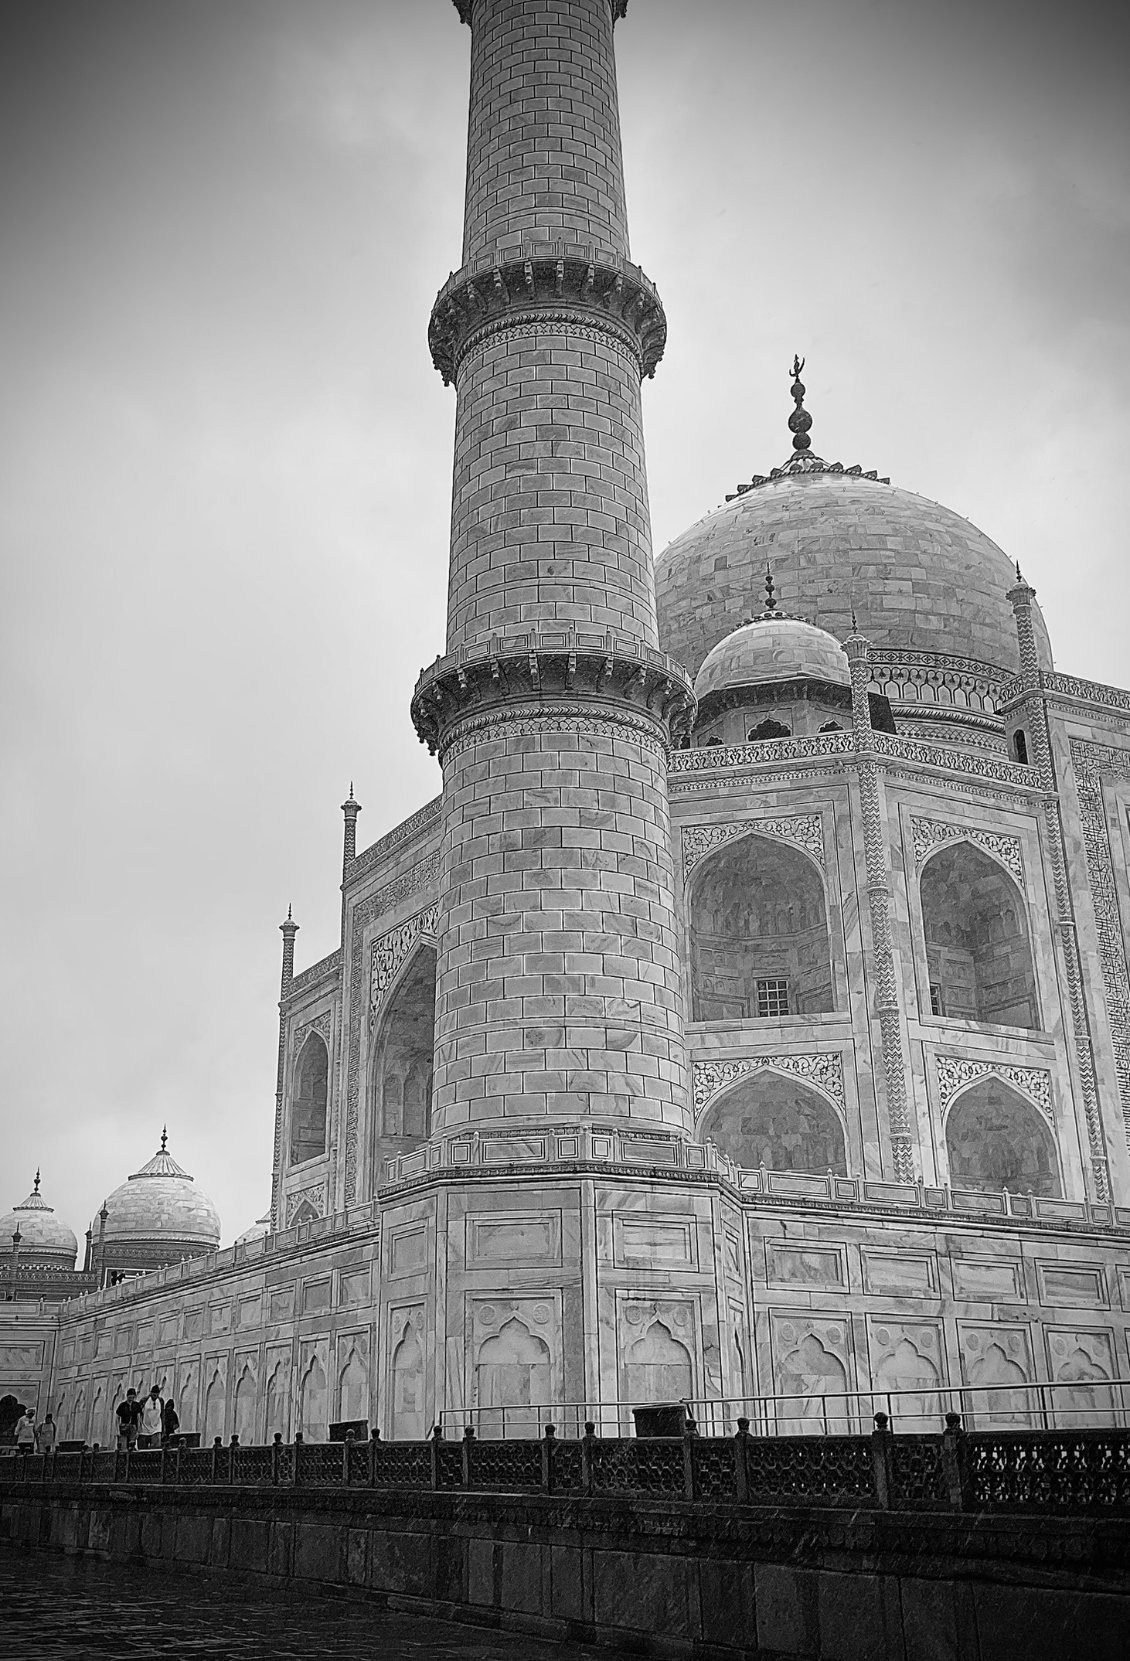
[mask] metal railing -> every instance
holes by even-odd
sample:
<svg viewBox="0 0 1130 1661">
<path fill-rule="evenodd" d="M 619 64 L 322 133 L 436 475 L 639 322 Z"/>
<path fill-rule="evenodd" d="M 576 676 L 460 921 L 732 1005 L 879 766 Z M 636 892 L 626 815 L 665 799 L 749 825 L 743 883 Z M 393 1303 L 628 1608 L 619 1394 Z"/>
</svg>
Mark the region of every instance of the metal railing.
<svg viewBox="0 0 1130 1661">
<path fill-rule="evenodd" d="M 1130 1433 L 1126 1429 L 966 1432 L 957 1413 L 949 1413 L 943 1432 L 893 1434 L 881 1412 L 871 1433 L 790 1437 L 753 1435 L 744 1417 L 733 1436 L 598 1437 L 591 1422 L 580 1438 L 562 1438 L 547 1424 L 540 1438 L 480 1440 L 469 1426 L 459 1441 L 446 1440 L 438 1428 L 427 1441 L 384 1443 L 376 1432 L 368 1441 L 284 1444 L 280 1436 L 268 1447 L 242 1447 L 236 1438 L 210 1447 L 111 1452 L 96 1449 L 0 1457 L 0 1492 L 11 1495 L 98 1487 L 420 1491 L 662 1500 L 718 1504 L 831 1507 L 884 1510 L 1130 1516 Z"/>
<path fill-rule="evenodd" d="M 1130 1377 L 952 1386 L 922 1384 L 916 1388 L 817 1393 L 800 1392 L 741 1397 L 686 1398 L 680 1404 L 695 1427 L 706 1436 L 728 1435 L 740 1419 L 747 1420 L 752 1433 L 763 1436 L 857 1435 L 868 1431 L 877 1412 L 883 1413 L 892 1432 L 927 1432 L 954 1411 L 968 1430 L 1044 1430 L 1074 1428 L 1130 1428 Z M 618 1401 L 581 1401 L 482 1406 L 442 1410 L 439 1424 L 446 1435 L 457 1435 L 469 1424 L 481 1439 L 537 1437 L 543 1424 L 551 1420 L 564 1435 L 580 1436 L 590 1421 L 601 1435 L 634 1436 L 634 1409 L 645 1404 Z"/>
</svg>

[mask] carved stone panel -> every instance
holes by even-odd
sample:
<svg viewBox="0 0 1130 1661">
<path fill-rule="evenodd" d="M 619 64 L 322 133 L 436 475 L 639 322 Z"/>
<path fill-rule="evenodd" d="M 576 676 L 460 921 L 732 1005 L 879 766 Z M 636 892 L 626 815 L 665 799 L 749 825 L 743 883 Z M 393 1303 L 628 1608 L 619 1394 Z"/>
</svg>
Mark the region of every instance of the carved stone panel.
<svg viewBox="0 0 1130 1661">
<path fill-rule="evenodd" d="M 696 1118 L 700 1118 L 716 1094 L 739 1078 L 767 1067 L 795 1077 L 824 1091 L 843 1111 L 845 1106 L 843 1063 L 839 1052 L 821 1052 L 810 1054 L 759 1055 L 730 1060 L 693 1063 L 693 1099 Z"/>
<path fill-rule="evenodd" d="M 1049 1327 L 1045 1332 L 1050 1377 L 1057 1388 L 1048 1395 L 1056 1421 L 1069 1427 L 1107 1426 L 1118 1403 L 1106 1382 L 1116 1376 L 1114 1336 L 1110 1329 L 1081 1329 L 1073 1327 Z"/>
<path fill-rule="evenodd" d="M 940 1105 L 943 1113 L 957 1093 L 975 1080 L 986 1077 L 998 1078 L 1018 1090 L 1050 1120 L 1052 1115 L 1051 1075 L 1047 1069 L 1015 1066 L 992 1061 L 958 1058 L 940 1054 L 935 1057 Z"/>
<path fill-rule="evenodd" d="M 1106 1278 L 1101 1264 L 1075 1264 L 1058 1261 L 1038 1261 L 1036 1267 L 1040 1301 L 1048 1306 L 1073 1305 L 1096 1309 L 1109 1307 Z"/>
<path fill-rule="evenodd" d="M 955 1297 L 972 1301 L 1003 1302 L 1022 1302 L 1025 1297 L 1023 1269 L 1019 1259 L 999 1258 L 995 1259 L 955 1256 L 951 1259 Z"/>
<path fill-rule="evenodd" d="M 783 1398 L 777 1405 L 777 1434 L 845 1433 L 855 1427 L 856 1410 L 844 1397 L 852 1386 L 853 1368 L 850 1327 L 845 1318 L 814 1313 L 776 1310 L 769 1314 L 774 1393 Z"/>
<path fill-rule="evenodd" d="M 1024 872 L 1021 840 L 1016 836 L 973 828 L 957 823 L 949 823 L 915 816 L 910 820 L 916 869 L 920 869 L 927 858 L 940 846 L 952 841 L 967 840 L 984 849 L 1003 863 L 1023 890 Z"/>
<path fill-rule="evenodd" d="M 664 1271 L 671 1269 L 696 1269 L 698 1265 L 697 1227 L 694 1217 L 631 1216 L 613 1213 L 613 1255 L 617 1266 Z"/>
<path fill-rule="evenodd" d="M 864 1246 L 862 1250 L 863 1288 L 867 1293 L 909 1298 L 937 1296 L 938 1291 L 937 1258 L 933 1251 L 901 1250 Z"/>
<path fill-rule="evenodd" d="M 873 1410 L 889 1412 L 894 1430 L 936 1433 L 941 1427 L 943 1407 L 939 1386 L 947 1381 L 941 1322 L 879 1316 L 868 1316 L 867 1332 L 872 1388 L 877 1393 Z"/>
<path fill-rule="evenodd" d="M 755 834 L 793 843 L 810 855 L 823 870 L 825 866 L 823 825 L 820 815 L 810 814 L 759 820 L 733 820 L 715 824 L 684 826 L 682 830 L 683 874 L 687 877 L 701 860 L 726 843 L 744 835 Z"/>
<path fill-rule="evenodd" d="M 1017 1325 L 958 1322 L 958 1344 L 964 1385 L 971 1387 L 962 1402 L 963 1420 L 970 1429 L 1037 1428 L 1037 1406 L 1033 1393 L 1025 1387 L 1034 1377 L 1028 1328 Z"/>
<path fill-rule="evenodd" d="M 426 1336 L 425 1311 L 423 1303 L 396 1304 L 389 1308 L 387 1350 L 388 1357 L 387 1410 L 388 1434 L 393 1440 L 420 1440 L 427 1434 L 426 1407 Z"/>
<path fill-rule="evenodd" d="M 486 1215 L 469 1214 L 467 1220 L 467 1264 L 476 1268 L 503 1265 L 522 1267 L 561 1263 L 562 1218 L 559 1209 L 527 1214 L 497 1211 Z"/>
<path fill-rule="evenodd" d="M 541 1410 L 561 1397 L 563 1358 L 560 1293 L 554 1289 L 540 1296 L 475 1296 L 468 1299 L 470 1394 L 478 1435 L 496 1437 L 537 1434 L 542 1416 Z"/>
<path fill-rule="evenodd" d="M 616 1344 L 619 1400 L 639 1404 L 656 1401 L 678 1401 L 695 1395 L 698 1364 L 697 1311 L 694 1299 L 666 1299 L 624 1295 L 618 1303 Z"/>
<path fill-rule="evenodd" d="M 315 1339 L 302 1339 L 299 1346 L 297 1389 L 297 1427 L 301 1430 L 305 1441 L 328 1441 L 331 1404 L 329 1366 L 329 1338 L 323 1337 Z"/>
<path fill-rule="evenodd" d="M 798 1288 L 835 1289 L 846 1290 L 848 1282 L 845 1247 L 836 1244 L 819 1245 L 813 1242 L 786 1242 L 766 1240 L 766 1282 L 772 1286 L 790 1286 Z"/>
</svg>

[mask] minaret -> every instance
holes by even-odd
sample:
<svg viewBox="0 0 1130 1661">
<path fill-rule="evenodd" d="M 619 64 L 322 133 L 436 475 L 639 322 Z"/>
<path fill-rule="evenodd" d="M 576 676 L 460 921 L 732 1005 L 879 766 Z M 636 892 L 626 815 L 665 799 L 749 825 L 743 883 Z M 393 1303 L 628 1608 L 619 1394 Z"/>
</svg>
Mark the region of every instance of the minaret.
<svg viewBox="0 0 1130 1661">
<path fill-rule="evenodd" d="M 659 652 L 639 392 L 661 356 L 667 329 L 657 291 L 628 257 L 612 29 L 627 0 L 455 0 L 473 35 L 463 265 L 438 295 L 428 333 L 436 367 L 458 390 L 446 654 L 421 675 L 413 700 L 414 724 L 443 765 L 445 814 L 439 904 L 433 1129 L 588 1118 L 691 1131 L 666 775 L 668 749 L 689 726 L 695 702 L 686 672 Z"/>
</svg>

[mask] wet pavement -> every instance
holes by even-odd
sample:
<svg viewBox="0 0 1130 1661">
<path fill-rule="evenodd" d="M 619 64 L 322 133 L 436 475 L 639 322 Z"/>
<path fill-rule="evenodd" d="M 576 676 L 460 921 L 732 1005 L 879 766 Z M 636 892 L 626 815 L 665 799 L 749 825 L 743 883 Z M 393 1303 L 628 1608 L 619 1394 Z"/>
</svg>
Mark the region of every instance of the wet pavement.
<svg viewBox="0 0 1130 1661">
<path fill-rule="evenodd" d="M 613 1651 L 584 1645 L 564 1644 L 382 1608 L 378 1604 L 298 1590 L 257 1589 L 219 1575 L 200 1575 L 145 1565 L 133 1566 L 5 1546 L 0 1547 L 0 1658 L 4 1661 L 79 1661 L 108 1656 L 127 1661 L 319 1661 L 348 1657 L 378 1658 L 382 1661 L 607 1661 Z"/>
</svg>

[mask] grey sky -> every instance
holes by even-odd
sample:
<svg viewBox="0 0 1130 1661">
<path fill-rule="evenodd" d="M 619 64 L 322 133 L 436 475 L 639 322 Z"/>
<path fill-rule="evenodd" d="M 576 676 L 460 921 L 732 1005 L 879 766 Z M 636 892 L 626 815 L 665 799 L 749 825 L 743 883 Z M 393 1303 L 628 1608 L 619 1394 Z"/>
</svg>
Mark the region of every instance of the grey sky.
<svg viewBox="0 0 1130 1661">
<path fill-rule="evenodd" d="M 440 778 L 407 719 L 416 671 L 442 648 L 453 399 L 430 367 L 425 338 L 430 299 L 459 257 L 469 40 L 448 0 L 44 0 L 6 13 L 0 44 L 0 303 L 3 608 L 3 1207 L 23 1197 L 40 1162 L 47 1197 L 80 1234 L 105 1193 L 152 1153 L 165 1120 L 172 1150 L 217 1201 L 229 1240 L 264 1209 L 269 1193 L 280 919 L 294 900 L 300 967 L 337 944 L 341 800 L 355 779 L 365 844 L 435 794 Z M 656 547 L 787 453 L 788 363 L 801 350 L 818 452 L 879 471 L 967 515 L 1019 559 L 1045 607 L 1059 667 L 1118 684 L 1130 682 L 1123 477 L 1130 438 L 1130 181 L 1123 7 L 959 0 L 634 0 L 617 36 L 633 253 L 663 292 L 671 330 L 667 359 L 644 394 Z"/>
</svg>

